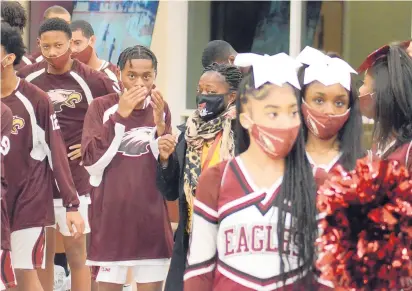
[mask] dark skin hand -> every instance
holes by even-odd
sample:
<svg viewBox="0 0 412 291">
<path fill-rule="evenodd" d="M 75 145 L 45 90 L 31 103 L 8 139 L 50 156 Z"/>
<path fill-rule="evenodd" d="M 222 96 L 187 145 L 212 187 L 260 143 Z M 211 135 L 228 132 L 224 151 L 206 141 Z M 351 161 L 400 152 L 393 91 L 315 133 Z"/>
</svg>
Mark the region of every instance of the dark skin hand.
<svg viewBox="0 0 412 291">
<path fill-rule="evenodd" d="M 160 91 L 156 89 L 152 89 L 151 94 L 152 99 L 151 100 L 151 105 L 153 109 L 154 123 L 156 124 L 157 128 L 157 132 L 158 136 L 160 136 L 164 134 L 165 128 L 165 122 L 163 118 L 164 112 L 164 108 L 165 106 L 163 97 Z"/>
<path fill-rule="evenodd" d="M 169 134 L 163 135 L 165 136 L 160 137 L 158 144 L 160 161 L 163 163 L 167 163 L 168 160 L 170 155 L 174 152 L 176 144 L 176 136 Z"/>
<path fill-rule="evenodd" d="M 76 212 L 67 212 L 66 215 L 66 222 L 70 232 L 72 236 L 76 239 L 80 237 L 84 233 L 85 227 L 84 221 L 79 212 L 75 211 Z"/>
<path fill-rule="evenodd" d="M 68 154 L 68 156 L 70 160 L 74 160 L 80 158 L 81 156 L 81 144 L 76 144 L 69 147 L 69 150 L 73 150 Z"/>
<path fill-rule="evenodd" d="M 117 111 L 119 115 L 120 115 L 124 118 L 127 118 L 132 112 L 132 111 L 144 102 L 144 100 L 147 96 L 148 91 L 146 87 L 139 87 L 135 86 L 123 93 L 120 97 L 118 109 Z"/>
</svg>

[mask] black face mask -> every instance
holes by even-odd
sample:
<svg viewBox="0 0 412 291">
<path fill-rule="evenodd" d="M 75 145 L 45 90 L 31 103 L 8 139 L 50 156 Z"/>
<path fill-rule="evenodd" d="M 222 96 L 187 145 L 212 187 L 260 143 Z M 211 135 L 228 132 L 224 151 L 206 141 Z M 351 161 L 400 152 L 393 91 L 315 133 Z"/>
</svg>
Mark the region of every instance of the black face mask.
<svg viewBox="0 0 412 291">
<path fill-rule="evenodd" d="M 207 121 L 211 120 L 215 118 L 221 113 L 225 110 L 225 102 L 224 98 L 226 94 L 211 94 L 207 95 L 198 95 L 197 98 L 197 102 L 200 118 L 205 121 Z"/>
</svg>

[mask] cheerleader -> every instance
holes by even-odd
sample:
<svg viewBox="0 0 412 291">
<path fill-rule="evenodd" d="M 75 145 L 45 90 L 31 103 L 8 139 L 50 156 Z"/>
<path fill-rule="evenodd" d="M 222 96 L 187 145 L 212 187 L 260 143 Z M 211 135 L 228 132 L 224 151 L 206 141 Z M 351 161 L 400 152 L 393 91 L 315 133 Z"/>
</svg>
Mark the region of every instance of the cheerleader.
<svg viewBox="0 0 412 291">
<path fill-rule="evenodd" d="M 353 85 L 351 74 L 357 72 L 335 54 L 326 55 L 312 47 L 306 47 L 296 59 L 306 65 L 299 70 L 299 77 L 302 90 L 302 112 L 304 123 L 303 129 L 306 143 L 306 154 L 312 166 L 317 186 L 321 186 L 329 173 L 338 163 L 348 170 L 353 170 L 357 159 L 365 156 L 365 152 L 362 147 L 362 118 L 359 107 L 358 95 Z"/>
<path fill-rule="evenodd" d="M 373 137 L 373 142 L 375 145 L 374 154 L 381 159 L 396 160 L 412 171 L 412 99 L 411 95 L 412 89 L 412 60 L 408 54 L 409 41 L 396 44 L 386 45 L 375 51 L 367 57 L 357 71 L 361 73 L 364 72 L 364 82 L 359 91 L 361 96 L 367 96 L 370 100 L 369 105 L 366 109 L 373 113 L 374 122 Z M 412 276 L 401 278 L 402 290 L 412 290 Z M 410 273 L 412 273 L 412 264 Z"/>
<path fill-rule="evenodd" d="M 369 99 L 368 106 L 365 110 L 372 113 L 374 119 L 373 142 L 376 146 L 374 154 L 383 159 L 396 160 L 408 167 L 412 171 L 412 99 L 411 95 L 412 89 L 412 60 L 408 55 L 406 49 L 409 43 L 404 42 L 397 44 L 387 45 L 377 50 L 367 57 L 358 70 L 360 73 L 364 72 L 364 82 L 359 90 L 361 97 Z"/>
<path fill-rule="evenodd" d="M 305 156 L 303 132 L 301 128 L 301 119 L 299 114 L 300 96 L 296 89 L 300 88 L 296 73 L 297 62 L 283 53 L 271 57 L 252 54 L 240 54 L 236 57 L 235 66 L 253 66 L 253 75 L 249 75 L 241 84 L 236 102 L 237 116 L 237 138 L 240 154 L 228 162 L 223 162 L 201 174 L 194 204 L 194 217 L 185 280 L 184 291 L 194 291 L 309 290 L 310 278 L 308 271 L 314 259 L 314 239 L 316 234 L 315 205 L 315 185 L 308 162 Z"/>
<path fill-rule="evenodd" d="M 332 169 L 339 164 L 349 170 L 353 169 L 358 158 L 365 156 L 361 141 L 363 132 L 361 115 L 358 102 L 358 96 L 352 82 L 351 74 L 357 72 L 348 64 L 334 54 L 327 55 L 311 47 L 307 47 L 298 55 L 297 60 L 306 65 L 299 70 L 299 78 L 302 90 L 302 117 L 304 121 L 303 131 L 306 143 L 306 155 L 312 167 L 314 176 L 318 187 L 322 185 Z M 319 283 L 318 291 L 333 290 L 334 283 L 320 278 L 321 270 L 317 270 L 316 278 Z M 318 218 L 322 218 L 321 213 Z"/>
</svg>

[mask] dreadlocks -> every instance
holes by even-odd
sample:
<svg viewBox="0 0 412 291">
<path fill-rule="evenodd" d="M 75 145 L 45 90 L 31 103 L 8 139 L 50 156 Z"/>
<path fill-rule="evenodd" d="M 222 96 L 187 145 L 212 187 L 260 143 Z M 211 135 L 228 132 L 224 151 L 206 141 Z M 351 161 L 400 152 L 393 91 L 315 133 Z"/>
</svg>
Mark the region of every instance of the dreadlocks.
<svg viewBox="0 0 412 291">
<path fill-rule="evenodd" d="M 241 81 L 243 76 L 241 72 L 237 67 L 232 65 L 224 64 L 213 63 L 205 68 L 202 73 L 210 72 L 208 71 L 214 71 L 220 74 L 224 77 L 225 77 L 225 81 L 229 84 L 230 88 L 230 90 L 232 90 L 236 91 Z"/>
<path fill-rule="evenodd" d="M 140 45 L 136 45 L 136 46 L 126 48 L 120 55 L 118 60 L 117 65 L 120 69 L 121 70 L 123 70 L 128 60 L 131 64 L 131 60 L 136 59 L 147 59 L 152 61 L 153 67 L 155 72 L 157 72 L 157 63 L 158 65 L 157 59 L 155 55 L 151 50 L 144 46 Z"/>
</svg>

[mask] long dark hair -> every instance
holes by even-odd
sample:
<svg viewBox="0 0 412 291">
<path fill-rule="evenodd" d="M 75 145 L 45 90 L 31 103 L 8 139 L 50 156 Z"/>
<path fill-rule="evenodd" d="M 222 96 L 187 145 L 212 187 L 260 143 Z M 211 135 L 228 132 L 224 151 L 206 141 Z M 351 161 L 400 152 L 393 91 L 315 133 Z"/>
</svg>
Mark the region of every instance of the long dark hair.
<svg viewBox="0 0 412 291">
<path fill-rule="evenodd" d="M 374 80 L 374 88 L 376 103 L 375 123 L 374 127 L 373 136 L 374 142 L 378 143 L 381 150 L 389 143 L 394 133 L 396 140 L 395 146 L 384 155 L 384 159 L 399 146 L 412 140 L 412 60 L 403 48 L 396 44 L 389 46 L 389 50 L 387 54 L 378 58 L 369 70 Z"/>
<path fill-rule="evenodd" d="M 338 134 L 339 145 L 339 149 L 342 153 L 339 163 L 347 170 L 351 170 L 355 167 L 357 159 L 364 157 L 366 153 L 362 145 L 363 129 L 362 115 L 360 111 L 358 91 L 355 87 L 355 80 L 351 77 L 351 89 L 349 92 L 349 102 L 350 114 L 348 120 L 340 130 Z M 302 90 L 302 97 L 305 98 L 305 94 L 307 89 L 310 84 L 304 85 L 304 73 L 307 66 L 301 67 L 298 73 L 298 77 Z M 304 123 L 303 128 L 305 140 L 307 142 L 308 133 L 308 129 Z M 337 54 L 331 53 L 326 54 L 333 58 L 340 58 Z"/>
<path fill-rule="evenodd" d="M 305 154 L 305 145 L 302 128 L 291 151 L 286 158 L 285 163 L 285 172 L 283 178 L 283 182 L 279 193 L 274 202 L 273 206 L 279 208 L 278 215 L 277 231 L 278 239 L 278 247 L 280 259 L 280 272 L 285 275 L 285 261 L 284 255 L 285 251 L 291 251 L 291 242 L 297 245 L 298 249 L 298 265 L 303 262 L 306 267 L 313 263 L 314 255 L 314 242 L 317 234 L 316 211 L 315 204 L 316 188 L 311 168 Z M 242 105 L 248 102 L 248 98 L 255 98 L 253 92 L 259 91 L 259 89 L 254 89 L 254 81 L 252 75 L 250 74 L 244 78 L 239 87 L 238 94 L 236 101 L 237 116 L 235 129 L 238 154 L 246 151 L 250 144 L 250 139 L 248 131 L 243 128 L 239 121 L 239 114 L 242 113 Z M 294 236 L 289 235 L 285 242 L 285 227 L 286 215 L 289 211 L 293 218 L 292 232 L 294 232 Z M 299 273 L 301 277 L 304 271 L 309 268 L 301 268 Z M 300 102 L 299 97 L 297 97 L 298 104 Z M 285 201 L 290 202 L 289 206 Z M 296 96 L 300 96 L 297 91 Z M 289 264 L 287 257 L 286 262 Z"/>
</svg>

